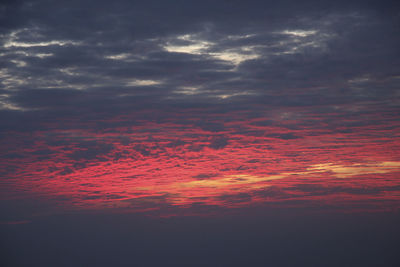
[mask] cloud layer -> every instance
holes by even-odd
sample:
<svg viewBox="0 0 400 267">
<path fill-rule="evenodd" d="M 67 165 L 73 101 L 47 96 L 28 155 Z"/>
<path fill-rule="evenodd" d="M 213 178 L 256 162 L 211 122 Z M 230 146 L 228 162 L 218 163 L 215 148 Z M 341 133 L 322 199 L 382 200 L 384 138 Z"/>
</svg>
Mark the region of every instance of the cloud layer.
<svg viewBox="0 0 400 267">
<path fill-rule="evenodd" d="M 344 206 L 353 201 L 376 205 L 377 210 L 398 205 L 399 142 L 400 28 L 399 13 L 395 2 L 353 1 L 336 1 L 334 5 L 325 1 L 280 1 L 276 3 L 268 1 L 148 1 L 140 3 L 129 1 L 56 1 L 11 1 L 0 4 L 0 138 L 1 150 L 0 173 L 6 199 L 24 198 L 26 193 L 40 195 L 67 206 L 117 206 L 136 209 L 151 209 L 163 207 L 236 206 L 260 203 L 293 203 L 302 199 L 308 205 L 322 200 Z"/>
</svg>

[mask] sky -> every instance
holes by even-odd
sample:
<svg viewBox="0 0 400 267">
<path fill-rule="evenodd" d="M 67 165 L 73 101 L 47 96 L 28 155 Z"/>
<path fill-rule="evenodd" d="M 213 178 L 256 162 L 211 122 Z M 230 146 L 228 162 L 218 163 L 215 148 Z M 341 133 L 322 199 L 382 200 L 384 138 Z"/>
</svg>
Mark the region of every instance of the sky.
<svg viewBox="0 0 400 267">
<path fill-rule="evenodd" d="M 74 1 L 4 1 L 0 3 L 0 243 L 3 266 L 370 266 L 398 266 L 400 259 L 395 250 L 400 238 L 400 153 L 400 5 L 395 1 L 236 1 L 160 1 Z"/>
</svg>

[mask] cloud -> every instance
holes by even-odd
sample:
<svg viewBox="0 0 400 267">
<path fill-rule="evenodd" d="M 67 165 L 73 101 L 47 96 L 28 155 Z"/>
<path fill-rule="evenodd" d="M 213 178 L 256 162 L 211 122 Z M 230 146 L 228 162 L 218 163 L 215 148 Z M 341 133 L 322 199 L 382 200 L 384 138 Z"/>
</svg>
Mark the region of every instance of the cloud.
<svg viewBox="0 0 400 267">
<path fill-rule="evenodd" d="M 70 199 L 90 205 L 140 198 L 148 209 L 158 196 L 162 201 L 179 205 L 195 205 L 215 207 L 226 201 L 233 205 L 235 195 L 254 201 L 289 197 L 292 193 L 284 189 L 291 180 L 301 176 L 354 179 L 360 176 L 372 178 L 381 175 L 393 182 L 392 177 L 397 170 L 398 130 L 398 107 L 400 27 L 394 1 L 377 4 L 367 1 L 305 1 L 300 4 L 295 1 L 167 1 L 154 0 L 146 1 L 56 1 L 3 1 L 0 5 L 0 68 L 0 169 L 9 190 L 37 190 L 50 198 Z M 243 194 L 232 191 L 247 188 Z M 168 195 L 169 190 L 177 190 L 173 196 Z"/>
<path fill-rule="evenodd" d="M 81 140 L 83 141 L 77 141 L 80 143 L 78 143 L 74 152 L 68 155 L 68 156 L 76 161 L 88 160 L 99 159 L 103 156 L 108 155 L 113 148 L 114 148 L 112 144 L 99 143 L 97 142 L 91 141 L 87 141 Z"/>
<path fill-rule="evenodd" d="M 346 178 L 359 175 L 374 174 L 380 174 L 392 172 L 396 172 L 400 170 L 400 162 L 376 162 L 372 163 L 357 164 L 345 165 L 338 165 L 330 163 L 318 164 L 311 166 L 308 170 L 312 172 L 332 172 L 336 177 L 341 178 Z"/>
<path fill-rule="evenodd" d="M 330 105 L 339 105 L 345 101 L 360 101 L 377 96 L 372 90 L 383 77 L 370 74 L 382 73 L 387 61 L 396 50 L 393 42 L 399 42 L 394 38 L 389 40 L 380 38 L 381 42 L 370 42 L 383 34 L 393 36 L 395 28 L 376 14 L 360 11 L 340 12 L 334 9 L 323 18 L 315 18 L 306 8 L 296 6 L 299 19 L 285 20 L 296 10 L 290 3 L 274 5 L 275 10 L 282 10 L 281 16 L 265 19 L 264 12 L 268 12 L 263 3 L 256 1 L 248 6 L 237 3 L 229 7 L 222 3 L 214 4 L 216 10 L 232 10 L 234 16 L 224 12 L 198 12 L 208 8 L 208 2 L 192 6 L 182 5 L 177 9 L 184 9 L 192 17 L 177 16 L 167 19 L 164 28 L 159 24 L 146 25 L 146 32 L 143 27 L 149 16 L 157 21 L 176 11 L 156 0 L 157 5 L 165 7 L 164 14 L 147 4 L 141 4 L 140 9 L 149 11 L 146 17 L 136 13 L 135 9 L 126 8 L 125 3 L 116 3 L 109 11 L 101 1 L 95 9 L 106 18 L 112 18 L 102 30 L 97 27 L 104 21 L 90 12 L 86 14 L 94 23 L 82 23 L 79 12 L 71 8 L 64 13 L 43 1 L 39 1 L 32 5 L 23 4 L 16 9 L 22 15 L 39 18 L 21 27 L 5 32 L 2 56 L 7 62 L 2 71 L 4 87 L 11 91 L 3 96 L 3 109 L 12 110 L 30 109 L 34 103 L 23 102 L 21 98 L 28 93 L 38 95 L 43 92 L 31 89 L 90 90 L 89 96 L 99 93 L 95 102 L 91 97 L 82 100 L 83 104 L 100 105 L 112 96 L 117 103 L 128 97 L 142 97 L 151 103 L 191 100 L 206 102 L 211 98 L 250 102 L 261 99 L 267 104 L 284 105 L 313 105 L 316 99 Z M 365 84 L 355 86 L 353 81 L 364 75 L 371 77 Z M 354 46 L 369 53 L 369 57 L 362 57 Z M 134 17 L 135 21 L 124 21 L 117 15 Z M 72 16 L 68 27 L 59 22 Z M 291 88 L 302 88 L 300 92 L 286 91 Z M 338 87 L 346 88 L 338 98 Z M 163 86 L 154 91 L 144 87 Z M 387 88 L 385 92 L 393 95 L 394 91 Z M 69 2 L 66 6 L 76 6 L 76 2 Z M 52 101 L 44 98 L 44 105 Z M 234 19 L 238 21 L 228 27 Z M 43 15 L 51 13 L 55 16 Z"/>
<path fill-rule="evenodd" d="M 20 221 L 6 221 L 0 222 L 0 224 L 12 225 L 16 225 L 23 224 L 31 223 L 31 221 L 27 220 L 24 220 Z"/>
<path fill-rule="evenodd" d="M 213 137 L 209 145 L 210 148 L 217 149 L 221 149 L 227 146 L 228 144 L 228 139 L 226 137 L 222 136 L 216 136 L 218 137 Z"/>
<path fill-rule="evenodd" d="M 326 185 L 308 184 L 298 184 L 289 189 L 296 191 L 300 191 L 312 196 L 324 196 L 338 194 L 343 193 L 353 195 L 369 195 L 367 196 L 381 195 L 389 191 L 398 191 L 400 188 L 399 186 L 391 186 L 387 187 L 383 186 L 376 187 L 356 186 L 352 187 L 338 186 L 331 185 L 327 186 Z"/>
</svg>

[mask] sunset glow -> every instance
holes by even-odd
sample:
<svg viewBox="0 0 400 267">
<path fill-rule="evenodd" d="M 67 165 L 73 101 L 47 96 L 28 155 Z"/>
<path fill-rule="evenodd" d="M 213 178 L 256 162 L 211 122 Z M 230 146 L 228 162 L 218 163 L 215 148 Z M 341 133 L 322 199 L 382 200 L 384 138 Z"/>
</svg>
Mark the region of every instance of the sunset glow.
<svg viewBox="0 0 400 267">
<path fill-rule="evenodd" d="M 330 114 L 317 118 L 304 111 L 289 112 L 272 117 L 266 126 L 263 118 L 249 118 L 247 114 L 220 115 L 216 118 L 204 118 L 211 126 L 204 126 L 196 111 L 188 110 L 185 115 L 179 115 L 185 124 L 167 119 L 158 123 L 140 122 L 137 126 L 112 128 L 93 131 L 87 126 L 77 129 L 39 131 L 33 135 L 11 135 L 5 139 L 4 146 L 10 147 L 2 157 L 10 158 L 3 163 L 3 170 L 9 169 L 6 198 L 18 197 L 17 189 L 55 202 L 67 209 L 95 209 L 109 207 L 128 209 L 132 211 L 146 209 L 163 209 L 160 204 L 188 209 L 193 205 L 216 206 L 231 208 L 252 205 L 273 204 L 288 205 L 295 200 L 304 200 L 310 205 L 320 205 L 320 200 L 342 209 L 354 204 L 370 205 L 371 211 L 382 208 L 398 209 L 399 191 L 398 177 L 400 170 L 400 157 L 394 152 L 400 149 L 398 140 L 387 136 L 395 136 L 399 125 L 392 119 L 392 130 L 381 129 L 381 124 L 352 127 L 328 127 L 323 121 L 331 120 L 340 114 Z M 19 147 L 16 140 L 34 141 L 29 146 Z M 110 123 L 125 124 L 128 118 L 113 119 Z"/>
<path fill-rule="evenodd" d="M 400 18 L 399 0 L 306 0 L 302 1 L 236 0 L 133 0 L 0 0 L 0 266 L 13 267 L 120 267 L 132 266 L 139 267 L 275 267 L 400 266 L 398 247 L 400 236 Z"/>
</svg>

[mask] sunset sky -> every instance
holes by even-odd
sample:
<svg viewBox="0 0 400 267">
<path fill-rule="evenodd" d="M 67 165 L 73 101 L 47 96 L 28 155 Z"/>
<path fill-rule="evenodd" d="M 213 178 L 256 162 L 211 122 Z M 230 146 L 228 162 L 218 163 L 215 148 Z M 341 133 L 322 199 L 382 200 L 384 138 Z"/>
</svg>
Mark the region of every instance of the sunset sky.
<svg viewBox="0 0 400 267">
<path fill-rule="evenodd" d="M 400 240 L 400 121 L 400 6 L 396 1 L 207 1 L 170 0 L 126 1 L 20 1 L 0 2 L 0 233 L 1 265 L 11 266 L 398 266 L 400 258 L 396 249 Z"/>
</svg>

